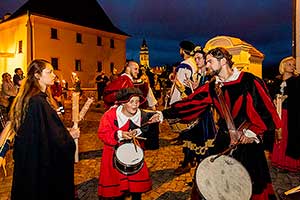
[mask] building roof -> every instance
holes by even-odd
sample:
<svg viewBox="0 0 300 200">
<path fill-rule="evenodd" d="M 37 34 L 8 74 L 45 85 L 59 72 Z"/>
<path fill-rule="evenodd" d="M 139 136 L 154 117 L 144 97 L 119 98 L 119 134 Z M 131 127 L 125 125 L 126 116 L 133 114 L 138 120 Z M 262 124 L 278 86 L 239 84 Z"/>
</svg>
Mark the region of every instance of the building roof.
<svg viewBox="0 0 300 200">
<path fill-rule="evenodd" d="M 26 14 L 29 10 L 30 14 L 42 16 L 74 24 L 92 28 L 122 35 L 129 36 L 128 34 L 115 27 L 111 21 L 97 1 L 98 0 L 29 0 L 10 16 L 7 20 L 10 20 L 22 15 Z"/>
<path fill-rule="evenodd" d="M 216 36 L 208 41 L 205 46 L 205 51 L 207 51 L 213 48 L 220 46 L 224 47 L 228 49 L 239 46 L 242 46 L 247 48 L 249 53 L 253 56 L 264 58 L 264 54 L 255 48 L 255 47 L 248 43 L 238 38 L 229 36 Z"/>
</svg>

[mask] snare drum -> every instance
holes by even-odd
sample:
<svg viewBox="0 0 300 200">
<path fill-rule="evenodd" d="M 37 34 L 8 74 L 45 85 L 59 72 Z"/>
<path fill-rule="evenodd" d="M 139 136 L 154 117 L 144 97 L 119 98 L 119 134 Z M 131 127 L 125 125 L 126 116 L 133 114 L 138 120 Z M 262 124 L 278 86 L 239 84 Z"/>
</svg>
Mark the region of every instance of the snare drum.
<svg viewBox="0 0 300 200">
<path fill-rule="evenodd" d="M 198 119 L 193 121 L 189 123 L 182 123 L 177 121 L 179 120 L 175 120 L 167 119 L 167 121 L 172 131 L 176 133 L 183 133 L 181 132 L 187 131 L 191 129 L 198 124 L 199 120 Z"/>
<path fill-rule="evenodd" d="M 207 200 L 250 200 L 252 193 L 252 186 L 251 179 L 246 169 L 235 159 L 231 157 L 223 155 L 217 158 L 213 161 L 210 160 L 217 155 L 213 155 L 204 159 L 197 167 L 195 176 L 197 188 L 199 193 L 199 196 L 203 197 Z"/>
<path fill-rule="evenodd" d="M 142 149 L 138 146 L 136 146 L 136 150 L 133 143 L 124 143 L 119 146 L 115 151 L 114 160 L 114 165 L 117 169 L 119 171 L 123 174 L 127 175 L 131 175 L 136 173 L 143 167 L 144 159 L 144 154 Z"/>
</svg>

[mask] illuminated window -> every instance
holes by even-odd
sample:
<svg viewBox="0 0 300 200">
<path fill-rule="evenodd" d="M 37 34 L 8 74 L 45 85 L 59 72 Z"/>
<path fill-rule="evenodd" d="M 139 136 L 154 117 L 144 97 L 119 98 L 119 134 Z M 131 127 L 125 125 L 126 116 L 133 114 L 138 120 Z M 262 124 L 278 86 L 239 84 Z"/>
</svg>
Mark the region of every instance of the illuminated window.
<svg viewBox="0 0 300 200">
<path fill-rule="evenodd" d="M 58 58 L 51 58 L 51 63 L 52 65 L 54 70 L 58 70 Z"/>
<path fill-rule="evenodd" d="M 76 59 L 75 62 L 75 71 L 81 71 L 82 70 L 81 67 L 81 60 Z"/>
<path fill-rule="evenodd" d="M 51 39 L 58 39 L 57 29 L 53 28 L 51 28 Z"/>
<path fill-rule="evenodd" d="M 23 53 L 22 48 L 22 41 L 21 39 L 18 43 L 18 53 Z"/>
<path fill-rule="evenodd" d="M 82 34 L 80 33 L 76 33 L 76 42 L 78 43 L 82 43 Z"/>
</svg>

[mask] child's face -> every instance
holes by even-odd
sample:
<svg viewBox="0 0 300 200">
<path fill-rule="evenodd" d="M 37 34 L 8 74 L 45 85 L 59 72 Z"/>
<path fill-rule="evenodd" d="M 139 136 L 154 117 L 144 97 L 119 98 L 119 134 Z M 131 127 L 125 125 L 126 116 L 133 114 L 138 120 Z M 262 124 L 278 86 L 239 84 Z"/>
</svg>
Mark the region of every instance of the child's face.
<svg viewBox="0 0 300 200">
<path fill-rule="evenodd" d="M 132 116 L 136 113 L 139 107 L 140 103 L 140 97 L 138 96 L 133 96 L 127 103 L 123 104 L 123 112 L 125 115 Z"/>
</svg>

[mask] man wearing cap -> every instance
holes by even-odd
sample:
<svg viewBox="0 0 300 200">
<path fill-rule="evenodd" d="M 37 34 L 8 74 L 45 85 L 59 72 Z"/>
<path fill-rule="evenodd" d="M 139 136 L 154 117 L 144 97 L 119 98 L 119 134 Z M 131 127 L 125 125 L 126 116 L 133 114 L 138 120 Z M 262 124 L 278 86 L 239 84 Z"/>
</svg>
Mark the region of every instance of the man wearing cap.
<svg viewBox="0 0 300 200">
<path fill-rule="evenodd" d="M 175 77 L 173 81 L 173 84 L 171 88 L 169 105 L 171 105 L 176 102 L 181 100 L 186 97 L 193 92 L 193 87 L 191 83 L 192 82 L 194 82 L 193 78 L 193 74 L 197 73 L 197 66 L 195 60 L 191 54 L 195 47 L 195 46 L 192 42 L 183 40 L 185 41 L 180 42 L 179 47 L 180 45 L 180 54 L 183 59 L 184 59 L 175 69 Z M 180 166 L 175 170 L 175 174 L 178 175 L 189 172 L 190 171 L 190 167 L 187 158 L 186 148 L 184 149 L 183 149 L 185 156 L 184 155 L 184 160 L 182 161 Z M 181 132 L 178 137 L 174 139 L 176 144 L 178 144 L 182 143 Z"/>
<path fill-rule="evenodd" d="M 107 109 L 112 106 L 113 106 L 116 100 L 116 92 L 123 88 L 134 87 L 133 79 L 136 78 L 137 78 L 139 71 L 139 66 L 137 62 L 130 60 L 132 61 L 127 61 L 121 74 L 118 78 L 108 84 L 104 89 L 103 98 L 105 106 Z"/>
</svg>

